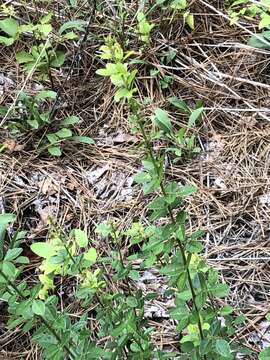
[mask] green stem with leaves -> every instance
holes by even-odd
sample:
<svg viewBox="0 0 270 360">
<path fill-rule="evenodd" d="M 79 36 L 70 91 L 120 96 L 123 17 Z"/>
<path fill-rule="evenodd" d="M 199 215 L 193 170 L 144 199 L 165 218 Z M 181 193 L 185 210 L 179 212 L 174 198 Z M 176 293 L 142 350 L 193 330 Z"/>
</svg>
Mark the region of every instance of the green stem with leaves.
<svg viewBox="0 0 270 360">
<path fill-rule="evenodd" d="M 40 320 L 47 328 L 51 334 L 55 337 L 58 342 L 68 354 L 71 360 L 75 360 L 77 355 L 75 351 L 75 355 L 72 350 L 67 347 L 66 345 L 62 344 L 61 338 L 60 337 L 55 330 L 49 323 L 49 322 L 40 315 L 36 315 Z M 9 286 L 24 300 L 28 300 L 27 299 L 14 283 L 11 282 L 3 271 L 0 268 L 0 274 L 4 279 Z"/>
<path fill-rule="evenodd" d="M 198 327 L 201 339 L 203 340 L 204 337 L 203 332 L 202 325 L 198 308 L 196 302 L 196 295 L 194 287 L 192 281 L 188 265 L 188 263 L 183 244 L 179 241 L 177 241 L 178 246 L 179 246 L 184 265 L 186 269 L 187 273 L 187 277 L 190 289 L 195 310 L 197 315 L 198 321 Z M 144 140 L 146 148 L 150 157 L 152 163 L 154 167 L 157 174 L 159 174 L 160 171 L 154 155 L 153 149 L 148 137 L 145 131 L 143 122 L 140 115 L 136 109 L 135 111 L 133 106 L 131 106 L 132 111 L 134 111 L 134 115 L 136 116 L 138 124 Z M 170 206 L 168 206 L 168 210 L 171 222 L 174 225 L 176 225 L 176 221 L 173 214 L 172 210 Z M 165 198 L 167 195 L 162 179 L 160 182 L 160 188 L 163 195 Z"/>
</svg>

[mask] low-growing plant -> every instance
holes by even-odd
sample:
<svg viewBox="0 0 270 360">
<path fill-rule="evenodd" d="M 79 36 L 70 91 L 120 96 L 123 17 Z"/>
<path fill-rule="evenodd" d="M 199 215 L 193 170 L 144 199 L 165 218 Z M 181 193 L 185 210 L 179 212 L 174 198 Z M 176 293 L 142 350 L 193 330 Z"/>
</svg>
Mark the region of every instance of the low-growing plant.
<svg viewBox="0 0 270 360">
<path fill-rule="evenodd" d="M 249 1 L 251 0 L 228 0 L 228 10 L 231 20 L 231 25 L 238 21 L 242 18 L 251 19 L 255 19 L 259 18 L 259 29 L 269 28 L 270 24 L 270 15 L 269 8 L 270 4 L 269 0 Z"/>
<path fill-rule="evenodd" d="M 18 99 L 18 103 L 13 112 L 13 118 L 8 121 L 7 126 L 11 131 L 11 133 L 15 136 L 20 133 L 24 133 L 31 130 L 37 131 L 46 127 L 46 136 L 40 139 L 40 149 L 42 152 L 45 148 L 52 156 L 61 156 L 64 143 L 69 142 L 74 142 L 87 144 L 89 145 L 94 144 L 94 140 L 87 136 L 79 136 L 74 134 L 73 127 L 79 122 L 79 118 L 76 116 L 71 116 L 67 117 L 58 123 L 58 129 L 53 132 L 47 132 L 47 129 L 52 128 L 51 117 L 51 110 L 52 106 L 51 102 L 55 100 L 57 95 L 54 91 L 48 90 L 42 90 L 37 92 L 35 96 L 28 95 L 22 91 Z"/>
<path fill-rule="evenodd" d="M 16 14 L 14 8 L 6 7 L 2 6 L 1 10 L 7 17 L 0 21 L 0 30 L 5 34 L 0 37 L 0 43 L 6 46 L 10 46 L 25 36 L 29 37 L 30 36 L 35 40 L 35 44 L 28 49 L 20 51 L 16 53 L 16 59 L 26 72 L 36 72 L 40 80 L 45 80 L 49 78 L 51 69 L 58 69 L 65 63 L 65 52 L 58 47 L 69 40 L 75 40 L 79 37 L 74 30 L 80 31 L 84 31 L 87 23 L 81 19 L 67 21 L 61 25 L 58 32 L 53 32 L 52 19 L 52 12 L 40 18 L 39 22 L 35 24 L 31 22 L 24 24 L 20 24 L 18 20 L 15 18 Z"/>
<path fill-rule="evenodd" d="M 216 298 L 222 298 L 227 296 L 229 290 L 227 285 L 219 281 L 217 272 L 207 265 L 200 254 L 203 250 L 203 244 L 199 240 L 203 234 L 199 231 L 193 234 L 186 234 L 186 214 L 183 208 L 183 198 L 196 191 L 196 187 L 189 185 L 184 186 L 175 182 L 167 182 L 164 170 L 164 156 L 154 152 L 151 140 L 153 136 L 146 131 L 145 124 L 146 120 L 141 114 L 141 104 L 133 97 L 125 97 L 128 101 L 132 115 L 132 123 L 137 125 L 137 129 L 143 137 L 147 155 L 142 163 L 143 171 L 134 177 L 136 182 L 143 185 L 144 194 L 157 193 L 156 197 L 147 206 L 151 226 L 146 228 L 141 224 L 134 225 L 129 233 L 135 240 L 136 245 L 142 243 L 140 252 L 130 256 L 128 260 L 142 259 L 141 270 L 153 266 L 158 267 L 161 274 L 167 276 L 169 280 L 168 289 L 168 294 L 174 296 L 176 305 L 170 312 L 171 317 L 177 321 L 176 331 L 180 336 L 180 345 L 183 355 L 180 359 L 235 359 L 237 352 L 246 352 L 238 343 L 230 343 L 230 337 L 239 323 L 243 321 L 242 317 L 234 319 L 232 315 L 234 309 L 229 306 L 219 307 Z M 166 111 L 157 108 L 153 120 L 167 138 L 173 127 Z M 179 100 L 173 98 L 172 103 L 189 114 L 189 127 L 193 126 L 202 113 L 203 109 L 200 105 L 192 112 L 187 105 Z M 131 246 L 135 243 L 131 238 Z M 157 224 L 162 221 L 163 225 Z M 225 326 L 221 324 L 225 321 Z"/>
<path fill-rule="evenodd" d="M 102 288 L 103 282 L 97 282 L 98 272 L 91 270 L 91 266 L 96 262 L 97 254 L 95 248 L 91 247 L 86 233 L 79 229 L 74 229 L 67 235 L 59 230 L 51 222 L 48 242 L 36 242 L 31 247 L 33 252 L 44 259 L 41 265 L 40 283 L 30 287 L 25 280 L 20 282 L 19 278 L 25 264 L 29 262 L 28 258 L 20 254 L 24 251 L 19 245 L 25 233 L 16 233 L 11 247 L 0 258 L 0 294 L 1 300 L 7 303 L 10 316 L 8 323 L 9 328 L 22 327 L 22 332 L 27 332 L 33 329 L 32 339 L 43 348 L 43 358 L 50 360 L 62 360 L 66 358 L 84 360 L 89 359 L 110 358 L 108 353 L 94 344 L 91 340 L 91 334 L 87 326 L 87 314 L 83 315 L 79 321 L 73 321 L 65 311 L 61 312 L 57 310 L 58 298 L 54 295 L 49 295 L 48 292 L 53 289 L 53 280 L 58 274 L 64 278 L 68 275 L 78 279 L 78 298 L 92 297 L 98 289 Z M 0 225 L 5 227 L 16 219 L 13 214 L 0 215 Z"/>
<path fill-rule="evenodd" d="M 23 280 L 23 271 L 28 270 L 29 260 L 24 251 L 27 244 L 22 245 L 27 232 L 20 230 L 14 233 L 11 225 L 17 217 L 9 213 L 0 215 L 0 298 L 6 305 L 9 315 L 8 328 L 29 332 L 32 340 L 41 347 L 43 358 L 49 360 L 127 359 L 136 360 L 164 359 L 195 360 L 233 360 L 249 354 L 249 350 L 242 346 L 235 335 L 238 328 L 246 319 L 224 301 L 229 292 L 228 285 L 220 280 L 219 273 L 204 260 L 204 232 L 200 230 L 192 232 L 186 223 L 193 224 L 186 210 L 186 203 L 198 190 L 196 185 L 183 181 L 171 181 L 166 166 L 167 157 L 174 162 L 183 161 L 197 155 L 201 149 L 197 146 L 196 128 L 203 116 L 203 105 L 198 101 L 194 107 L 175 97 L 169 99 L 169 110 L 152 105 L 152 116 L 146 116 L 144 105 L 149 103 L 149 99 L 139 98 L 136 77 L 138 72 L 130 58 L 135 52 L 124 50 L 117 39 L 109 35 L 99 50 L 98 56 L 105 65 L 96 72 L 100 76 L 108 77 L 116 89 L 114 98 L 129 115 L 131 125 L 142 141 L 144 156 L 141 162 L 141 171 L 134 176 L 134 181 L 142 187 L 142 191 L 148 202 L 145 208 L 146 221 L 137 220 L 129 226 L 124 226 L 121 220 L 104 222 L 96 226 L 95 231 L 99 246 L 94 246 L 87 233 L 79 228 L 63 229 L 52 218 L 48 220 L 48 233 L 45 241 L 36 241 L 27 249 L 39 264 L 35 281 Z M 20 25 L 11 6 L 2 5 L 1 10 L 6 18 L 0 21 L 0 31 L 6 35 L 0 37 L 0 43 L 10 46 L 28 32 L 35 40 L 35 46 L 16 54 L 17 60 L 27 72 L 35 70 L 43 80 L 49 78 L 51 69 L 62 67 L 65 60 L 64 52 L 58 50 L 58 45 L 67 40 L 77 39 L 77 34 L 70 30 L 85 31 L 85 21 L 75 19 L 64 22 L 56 35 L 53 31 L 51 14 L 42 17 L 38 23 Z M 48 151 L 52 156 L 61 156 L 63 146 L 70 141 L 93 144 L 93 140 L 88 137 L 75 135 L 74 126 L 80 121 L 76 115 L 52 122 L 51 102 L 56 100 L 57 94 L 50 90 L 42 90 L 32 96 L 21 93 L 7 126 L 13 135 L 34 131 L 39 137 L 39 149 Z M 174 328 L 177 352 L 168 352 L 164 349 L 158 349 L 152 337 L 156 330 L 148 320 L 145 311 L 146 307 L 161 296 L 174 300 L 166 313 Z M 172 19 L 180 14 L 191 29 L 194 29 L 194 19 L 187 0 L 156 0 L 154 5 L 168 9 Z M 141 272 L 154 270 L 163 278 L 165 291 L 145 294 L 136 284 L 140 278 Z M 143 44 L 149 46 L 154 25 L 147 20 L 148 12 L 138 11 L 136 33 Z M 170 113 L 171 106 L 180 111 L 185 123 L 180 129 L 175 126 Z M 151 76 L 156 76 L 162 90 L 170 87 L 171 78 L 154 70 Z M 124 0 L 117 0 L 119 9 L 122 35 L 125 27 Z M 170 51 L 164 55 L 164 62 L 171 62 L 177 53 Z M 269 359 L 269 348 L 265 348 L 259 356 L 260 360 Z M 248 1 L 239 0 L 230 4 L 234 10 Z M 57 292 L 60 283 L 62 298 L 66 296 L 68 305 L 59 300 Z M 72 315 L 70 310 L 73 305 L 80 308 L 79 315 Z M 72 285 L 74 292 L 70 295 L 65 293 L 67 283 Z M 267 27 L 264 15 L 258 12 L 263 22 L 260 27 Z M 76 8 L 78 1 L 70 0 L 68 6 Z M 261 9 L 265 9 L 268 0 L 259 3 Z M 106 242 L 106 253 L 98 250 Z M 156 141 L 164 146 L 155 146 Z"/>
<path fill-rule="evenodd" d="M 163 7 L 161 8 L 168 9 L 172 13 L 171 18 L 172 21 L 178 14 L 182 15 L 185 22 L 189 27 L 193 31 L 195 27 L 194 16 L 191 12 L 190 14 L 189 5 L 190 5 L 188 0 L 168 0 L 170 1 L 164 0 L 156 0 L 156 5 L 161 6 Z"/>
<path fill-rule="evenodd" d="M 130 70 L 130 65 L 125 62 L 133 53 L 132 51 L 128 52 L 124 52 L 121 46 L 116 40 L 109 36 L 106 40 L 104 45 L 100 47 L 100 58 L 104 60 L 111 60 L 107 63 L 105 68 L 97 70 L 96 73 L 102 76 L 110 77 L 111 81 L 118 89 L 114 96 L 116 102 L 120 101 L 122 98 L 131 99 L 133 95 L 137 90 L 133 85 L 137 70 Z"/>
<path fill-rule="evenodd" d="M 155 69 L 152 69 L 150 72 L 150 76 L 156 78 L 162 90 L 163 89 L 169 89 L 171 86 L 173 81 L 173 77 L 168 75 L 162 75 L 159 70 Z"/>
<path fill-rule="evenodd" d="M 149 44 L 150 38 L 150 34 L 152 30 L 155 26 L 154 24 L 150 24 L 147 19 L 144 13 L 142 12 L 138 12 L 137 17 L 138 24 L 137 27 L 137 32 L 141 41 L 147 44 Z"/>
<path fill-rule="evenodd" d="M 170 103 L 188 117 L 188 120 L 186 128 L 180 128 L 176 134 L 171 134 L 170 137 L 172 138 L 173 142 L 177 147 L 168 148 L 168 151 L 172 151 L 176 157 L 175 162 L 180 158 L 189 158 L 195 156 L 200 153 L 200 149 L 196 143 L 196 135 L 192 133 L 192 130 L 195 126 L 200 120 L 202 116 L 204 110 L 201 102 L 198 102 L 195 107 L 195 109 L 191 109 L 186 103 L 185 101 L 179 99 L 174 97 L 169 99 Z"/>
</svg>

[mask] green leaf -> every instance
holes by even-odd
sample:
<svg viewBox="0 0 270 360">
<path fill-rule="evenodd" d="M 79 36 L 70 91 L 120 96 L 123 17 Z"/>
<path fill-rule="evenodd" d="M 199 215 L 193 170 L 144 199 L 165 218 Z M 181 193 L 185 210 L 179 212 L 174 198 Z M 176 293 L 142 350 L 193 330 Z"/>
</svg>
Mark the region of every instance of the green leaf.
<svg viewBox="0 0 270 360">
<path fill-rule="evenodd" d="M 45 314 L 46 306 L 45 308 L 45 303 L 43 301 L 39 300 L 34 300 L 32 304 L 32 309 L 33 313 L 40 316 L 44 316 Z"/>
<path fill-rule="evenodd" d="M 133 308 L 136 308 L 138 305 L 137 299 L 136 298 L 132 296 L 128 296 L 126 301 L 129 306 Z"/>
<path fill-rule="evenodd" d="M 219 312 L 221 316 L 222 314 L 223 316 L 231 314 L 234 310 L 233 307 L 230 306 L 230 305 L 226 305 L 222 307 Z"/>
<path fill-rule="evenodd" d="M 47 36 L 52 32 L 52 28 L 53 29 L 51 24 L 39 24 L 41 25 L 37 25 L 37 28 L 40 33 L 44 35 L 42 36 Z"/>
<path fill-rule="evenodd" d="M 168 133 L 172 131 L 172 125 L 171 123 L 167 112 L 159 108 L 158 107 L 155 111 L 155 115 L 154 120 L 155 124 L 166 133 Z"/>
<path fill-rule="evenodd" d="M 203 246 L 200 242 L 193 240 L 194 241 L 189 241 L 187 245 L 186 246 L 186 250 L 191 253 L 199 253 L 203 251 Z"/>
<path fill-rule="evenodd" d="M 38 100 L 43 100 L 48 98 L 51 99 L 56 99 L 57 93 L 53 91 L 49 90 L 41 90 L 43 91 L 39 91 L 35 97 Z"/>
<path fill-rule="evenodd" d="M 14 260 L 14 263 L 23 264 L 29 264 L 29 262 L 30 262 L 28 258 L 24 256 L 20 256 Z"/>
<path fill-rule="evenodd" d="M 118 73 L 118 68 L 117 70 L 116 64 L 111 63 L 107 63 L 106 66 L 106 68 L 98 69 L 96 72 L 96 74 L 103 76 L 111 76 Z M 121 76 L 120 77 L 121 79 Z"/>
<path fill-rule="evenodd" d="M 151 180 L 151 176 L 147 173 L 145 172 L 141 172 L 133 176 L 133 180 L 137 183 L 139 184 L 143 184 L 147 183 Z"/>
<path fill-rule="evenodd" d="M 189 115 L 188 128 L 191 128 L 196 122 L 196 121 L 200 119 L 202 114 L 204 110 L 203 107 L 199 107 L 198 109 L 193 110 L 190 116 Z"/>
<path fill-rule="evenodd" d="M 86 233 L 80 229 L 76 229 L 75 228 L 74 233 L 75 240 L 78 245 L 78 246 L 82 247 L 86 247 L 88 244 L 88 237 Z"/>
<path fill-rule="evenodd" d="M 5 261 L 10 261 L 15 259 L 20 255 L 23 250 L 22 248 L 15 248 L 13 249 L 9 249 L 6 254 L 4 258 Z"/>
<path fill-rule="evenodd" d="M 270 358 L 270 347 L 265 348 L 267 349 L 262 350 L 260 354 L 259 355 L 259 360 L 269 360 Z"/>
<path fill-rule="evenodd" d="M 59 140 L 59 138 L 54 134 L 47 134 L 46 136 L 50 143 L 53 144 L 57 143 Z"/>
<path fill-rule="evenodd" d="M 61 129 L 55 133 L 55 135 L 62 139 L 63 139 L 67 138 L 72 137 L 72 132 L 71 130 L 66 128 L 63 128 Z"/>
<path fill-rule="evenodd" d="M 185 20 L 191 30 L 194 30 L 195 28 L 194 15 L 189 13 L 187 13 L 186 17 L 185 15 Z"/>
<path fill-rule="evenodd" d="M 112 230 L 112 226 L 110 224 L 102 223 L 97 225 L 95 230 L 96 232 L 97 233 L 103 236 L 104 237 L 106 237 L 111 234 Z"/>
<path fill-rule="evenodd" d="M 95 144 L 95 142 L 92 138 L 85 136 L 74 136 L 70 139 L 76 142 L 78 142 L 90 145 Z"/>
<path fill-rule="evenodd" d="M 16 219 L 16 215 L 14 214 L 8 213 L 4 213 L 6 214 L 0 214 L 0 225 L 7 225 L 7 224 L 15 221 Z"/>
<path fill-rule="evenodd" d="M 22 51 L 17 53 L 16 54 L 16 59 L 19 64 L 22 64 L 32 62 L 34 59 L 32 55 L 24 51 Z"/>
<path fill-rule="evenodd" d="M 92 262 L 90 263 L 95 263 L 97 259 L 97 252 L 95 248 L 91 248 L 86 252 L 85 252 L 83 256 L 85 260 Z"/>
<path fill-rule="evenodd" d="M 188 106 L 185 101 L 182 100 L 177 98 L 178 97 L 171 97 L 173 98 L 169 98 L 169 102 L 180 110 L 184 112 L 185 113 L 189 114 L 190 112 L 190 110 Z"/>
<path fill-rule="evenodd" d="M 115 101 L 118 102 L 123 98 L 127 98 L 128 99 L 132 98 L 132 93 L 129 89 L 125 88 L 119 88 L 121 89 L 117 90 L 114 96 Z"/>
<path fill-rule="evenodd" d="M 6 46 L 10 46 L 14 43 L 14 39 L 12 37 L 8 37 L 0 36 L 0 44 L 2 44 Z"/>
<path fill-rule="evenodd" d="M 133 270 L 132 269 L 129 273 L 129 278 L 130 278 L 134 281 L 138 281 L 140 279 L 140 275 L 139 271 Z"/>
<path fill-rule="evenodd" d="M 223 298 L 224 297 L 228 296 L 229 292 L 229 288 L 227 284 L 223 283 L 218 283 L 220 284 L 213 285 L 213 286 L 208 288 L 209 291 L 213 297 Z"/>
<path fill-rule="evenodd" d="M 243 324 L 246 320 L 246 317 L 244 315 L 240 315 L 236 317 L 233 322 L 234 325 L 239 325 Z"/>
<path fill-rule="evenodd" d="M 256 36 L 252 36 L 248 41 L 248 45 L 249 45 L 256 48 L 261 48 L 266 49 L 270 48 L 270 41 L 267 40 L 270 40 L 270 31 L 265 31 L 260 34 Z"/>
<path fill-rule="evenodd" d="M 173 204 L 178 196 L 179 187 L 178 183 L 173 181 L 174 182 L 170 182 L 167 186 L 166 184 L 165 190 L 166 194 L 165 201 L 169 204 Z"/>
<path fill-rule="evenodd" d="M 64 64 L 65 60 L 65 53 L 61 51 L 56 51 L 56 52 L 50 64 L 53 67 L 60 67 Z"/>
<path fill-rule="evenodd" d="M 231 352 L 230 346 L 228 342 L 226 340 L 222 339 L 218 339 L 216 342 L 216 345 L 215 345 L 217 353 L 225 358 L 230 356 Z"/>
<path fill-rule="evenodd" d="M 53 14 L 50 12 L 49 13 L 41 18 L 40 21 L 41 24 L 47 24 L 51 22 Z"/>
<path fill-rule="evenodd" d="M 16 274 L 16 268 L 13 263 L 12 263 L 9 261 L 3 261 L 2 266 L 2 270 L 5 275 L 9 278 L 11 279 L 15 279 L 14 278 Z"/>
<path fill-rule="evenodd" d="M 181 187 L 180 188 L 178 192 L 178 196 L 179 196 L 183 197 L 188 196 L 196 192 L 197 190 L 196 186 L 190 185 L 186 185 Z"/>
<path fill-rule="evenodd" d="M 59 146 L 50 146 L 48 149 L 48 151 L 51 155 L 56 156 L 58 157 L 62 155 L 62 152 Z"/>
<path fill-rule="evenodd" d="M 11 18 L 6 18 L 8 19 L 1 20 L 0 23 L 0 29 L 4 32 L 10 36 L 14 38 L 16 36 L 18 29 L 19 24 L 18 23 L 17 21 Z"/>
<path fill-rule="evenodd" d="M 29 120 L 28 118 L 27 122 L 32 128 L 37 129 L 39 128 L 39 124 L 37 120 L 36 119 L 34 120 Z"/>
<path fill-rule="evenodd" d="M 270 24 L 270 15 L 266 14 L 264 14 L 259 24 L 259 29 L 262 29 L 269 26 Z"/>
<path fill-rule="evenodd" d="M 141 350 L 138 344 L 134 342 L 132 344 L 131 342 L 130 348 L 132 352 L 139 353 Z"/>
<path fill-rule="evenodd" d="M 78 35 L 76 34 L 72 31 L 69 31 L 71 32 L 67 32 L 64 36 L 63 34 L 62 39 L 69 40 L 71 40 L 78 39 Z"/>
<path fill-rule="evenodd" d="M 63 125 L 74 125 L 78 123 L 80 119 L 78 118 L 80 117 L 74 116 L 70 116 L 68 117 L 63 120 L 62 120 L 60 124 Z"/>
<path fill-rule="evenodd" d="M 192 294 L 190 290 L 186 290 L 182 292 L 177 294 L 177 298 L 181 300 L 188 301 L 191 299 L 192 299 Z"/>
<path fill-rule="evenodd" d="M 55 255 L 56 253 L 54 246 L 49 243 L 45 242 L 39 242 L 32 244 L 30 247 L 32 251 L 33 252 L 37 255 L 44 258 L 49 258 Z"/>
<path fill-rule="evenodd" d="M 60 35 L 61 34 L 67 30 L 70 29 L 76 29 L 80 31 L 84 31 L 84 26 L 88 25 L 87 24 L 87 22 L 83 20 L 79 20 L 73 20 L 65 22 L 60 28 L 59 31 Z"/>
<path fill-rule="evenodd" d="M 187 7 L 187 0 L 173 0 L 171 4 L 170 5 L 171 8 L 175 10 L 185 10 Z"/>
<path fill-rule="evenodd" d="M 152 201 L 147 205 L 147 209 L 152 210 L 153 212 L 150 217 L 151 221 L 153 221 L 165 216 L 167 216 L 166 215 L 168 211 L 168 206 L 164 198 L 158 198 Z"/>
</svg>

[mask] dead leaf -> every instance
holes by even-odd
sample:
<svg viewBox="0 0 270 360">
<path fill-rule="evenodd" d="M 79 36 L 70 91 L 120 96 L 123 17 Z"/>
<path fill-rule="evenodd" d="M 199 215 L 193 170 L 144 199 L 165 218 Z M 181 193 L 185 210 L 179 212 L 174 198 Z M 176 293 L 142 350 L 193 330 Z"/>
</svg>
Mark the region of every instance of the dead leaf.
<svg viewBox="0 0 270 360">
<path fill-rule="evenodd" d="M 24 144 L 19 144 L 13 139 L 8 139 L 4 142 L 3 146 L 4 144 L 5 149 L 7 149 L 10 153 L 14 152 L 18 152 L 23 150 L 25 146 Z"/>
<path fill-rule="evenodd" d="M 38 183 L 39 185 L 40 190 L 42 194 L 47 195 L 45 194 L 51 195 L 57 192 L 58 190 L 57 186 L 53 183 L 53 181 L 51 177 L 46 177 L 46 178 Z"/>
<path fill-rule="evenodd" d="M 126 143 L 130 142 L 134 143 L 139 141 L 138 140 L 136 136 L 134 136 L 120 132 L 121 133 L 119 133 L 113 138 L 113 142 L 114 144 L 121 143 Z"/>
</svg>

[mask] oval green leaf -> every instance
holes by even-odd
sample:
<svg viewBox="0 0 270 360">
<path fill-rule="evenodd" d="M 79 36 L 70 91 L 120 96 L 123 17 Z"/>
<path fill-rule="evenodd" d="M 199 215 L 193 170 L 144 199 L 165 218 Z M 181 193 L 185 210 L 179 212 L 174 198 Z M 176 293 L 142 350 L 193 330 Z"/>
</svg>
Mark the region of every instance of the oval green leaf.
<svg viewBox="0 0 270 360">
<path fill-rule="evenodd" d="M 158 107 L 155 111 L 155 115 L 154 120 L 155 124 L 166 133 L 168 133 L 172 131 L 172 125 L 171 123 L 167 112 L 159 108 Z"/>
<path fill-rule="evenodd" d="M 230 356 L 231 351 L 229 343 L 226 340 L 222 339 L 218 339 L 216 342 L 216 350 L 218 354 L 226 358 Z"/>
<path fill-rule="evenodd" d="M 45 314 L 45 308 L 46 310 L 44 302 L 40 300 L 34 300 L 32 305 L 32 309 L 33 313 L 40 316 L 44 316 Z"/>
<path fill-rule="evenodd" d="M 44 258 L 49 258 L 54 255 L 56 253 L 54 248 L 51 244 L 44 242 L 39 242 L 32 244 L 31 247 L 30 247 L 32 251 L 33 252 L 37 255 Z"/>
<path fill-rule="evenodd" d="M 74 233 L 75 240 L 78 245 L 78 246 L 82 247 L 86 247 L 88 244 L 88 238 L 86 233 L 80 229 L 76 229 L 75 228 Z"/>
</svg>

